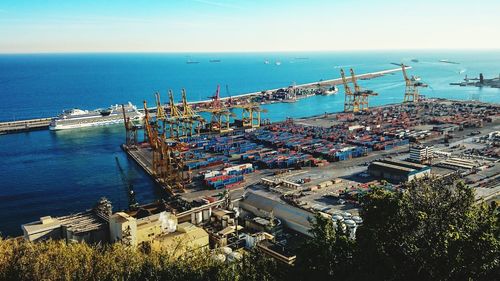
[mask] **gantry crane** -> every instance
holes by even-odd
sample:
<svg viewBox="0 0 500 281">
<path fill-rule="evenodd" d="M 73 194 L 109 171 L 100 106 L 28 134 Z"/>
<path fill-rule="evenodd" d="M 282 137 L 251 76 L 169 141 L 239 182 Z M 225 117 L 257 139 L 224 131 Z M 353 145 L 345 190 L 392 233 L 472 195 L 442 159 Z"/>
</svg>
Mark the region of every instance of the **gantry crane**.
<svg viewBox="0 0 500 281">
<path fill-rule="evenodd" d="M 241 108 L 242 110 L 242 126 L 244 127 L 257 128 L 261 126 L 261 112 L 267 112 L 267 109 L 262 109 L 259 105 L 259 104 L 251 102 L 249 102 L 242 105 L 237 105 L 232 107 Z"/>
<path fill-rule="evenodd" d="M 147 106 L 147 102 L 145 100 L 143 101 L 145 117 L 144 118 L 144 140 L 149 143 L 152 149 L 155 149 L 157 145 L 157 134 L 156 136 L 157 131 L 153 130 L 152 123 Z"/>
<path fill-rule="evenodd" d="M 203 127 L 205 123 L 205 119 L 194 111 L 187 101 L 187 97 L 185 89 L 182 89 L 182 117 L 184 121 L 185 125 L 184 127 L 187 128 L 187 135 L 191 136 L 193 135 L 193 131 L 197 133 L 195 134 L 199 136 L 201 128 Z"/>
<path fill-rule="evenodd" d="M 210 98 L 212 98 L 211 107 L 202 111 L 208 112 L 211 114 L 211 118 L 209 126 L 210 131 L 221 133 L 230 131 L 230 118 L 235 116 L 227 107 L 223 105 L 220 99 L 220 87 L 218 84 L 216 94 Z"/>
<path fill-rule="evenodd" d="M 164 106 L 162 105 L 159 92 L 156 92 L 155 94 L 157 110 L 156 111 L 156 122 L 157 126 L 162 127 L 162 133 L 165 132 L 167 123 L 167 115 L 166 117 Z"/>
<path fill-rule="evenodd" d="M 351 89 L 345 76 L 344 70 L 340 68 L 340 72 L 342 80 L 344 86 L 345 94 L 344 108 L 344 112 L 355 112 L 359 111 L 359 103 L 355 97 L 354 94 Z M 356 109 L 357 111 L 354 110 Z"/>
<path fill-rule="evenodd" d="M 340 70 L 341 75 L 343 84 L 344 85 L 345 93 L 344 112 L 350 112 L 357 113 L 361 111 L 367 111 L 369 107 L 369 96 L 374 96 L 379 95 L 370 90 L 363 90 L 358 84 L 353 70 L 351 67 L 350 71 L 351 75 L 351 80 L 354 86 L 354 93 L 350 88 L 343 69 Z"/>
<path fill-rule="evenodd" d="M 182 113 L 179 109 L 175 104 L 174 100 L 174 96 L 172 90 L 168 90 L 169 100 L 169 108 L 170 110 L 169 115 L 167 119 L 167 123 L 169 127 L 170 138 L 178 138 L 183 136 L 184 134 L 183 122 L 182 117 Z"/>
<path fill-rule="evenodd" d="M 147 110 L 147 104 L 145 100 L 144 103 L 145 112 L 144 125 L 145 137 L 150 145 L 152 153 L 152 173 L 159 183 L 171 191 L 175 189 L 183 189 L 187 180 L 184 177 L 184 162 L 180 151 L 183 147 L 182 143 L 178 142 L 173 142 L 176 144 L 168 143 L 167 144 L 166 131 L 160 133 L 158 124 L 151 120 L 149 113 Z"/>
<path fill-rule="evenodd" d="M 403 74 L 405 81 L 406 86 L 405 87 L 404 103 L 418 103 L 419 99 L 419 87 L 426 87 L 429 85 L 422 83 L 420 77 L 416 76 L 414 76 L 408 77 L 406 71 L 406 66 L 403 64 L 401 64 Z"/>
<path fill-rule="evenodd" d="M 352 82 L 355 90 L 354 95 L 359 97 L 359 107 L 358 112 L 359 110 L 363 111 L 367 111 L 369 108 L 369 96 L 377 96 L 378 94 L 371 90 L 363 89 L 358 85 L 356 76 L 355 75 L 354 70 L 351 68 L 350 70 Z"/>
</svg>

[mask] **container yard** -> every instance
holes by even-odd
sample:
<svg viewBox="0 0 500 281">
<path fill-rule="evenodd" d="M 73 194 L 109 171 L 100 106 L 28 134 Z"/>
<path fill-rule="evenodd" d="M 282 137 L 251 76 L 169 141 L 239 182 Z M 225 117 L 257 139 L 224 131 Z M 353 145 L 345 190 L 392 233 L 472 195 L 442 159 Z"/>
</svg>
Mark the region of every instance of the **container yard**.
<svg viewBox="0 0 500 281">
<path fill-rule="evenodd" d="M 141 142 L 124 145 L 125 151 L 142 166 L 168 194 L 176 194 L 184 200 L 190 201 L 217 197 L 221 190 L 227 190 L 234 196 L 240 195 L 247 189 L 261 190 L 268 184 L 265 191 L 294 197 L 304 197 L 306 203 L 297 202 L 287 197 L 288 202 L 311 209 L 332 208 L 315 202 L 317 193 L 329 197 L 333 193 L 346 197 L 354 205 L 355 194 L 369 187 L 368 182 L 376 183 L 383 178 L 377 178 L 366 169 L 371 162 L 387 164 L 378 164 L 381 170 L 390 165 L 390 169 L 410 170 L 412 176 L 415 172 L 406 164 L 397 169 L 394 160 L 386 161 L 392 158 L 405 160 L 410 158 L 410 146 L 426 144 L 439 148 L 436 155 L 455 154 L 446 151 L 458 145 L 454 142 L 460 142 L 474 135 L 475 153 L 482 149 L 491 157 L 490 169 L 497 169 L 498 153 L 495 131 L 499 130 L 500 106 L 475 102 L 462 102 L 446 100 L 422 100 L 417 104 L 400 104 L 378 107 L 359 113 L 346 112 L 267 124 L 252 128 L 234 126 L 237 122 L 231 124 L 231 130 L 224 132 L 208 132 L 195 136 L 176 139 L 163 137 L 158 140 L 164 147 L 155 149 L 147 139 Z M 467 166 L 449 165 L 457 162 L 436 156 L 427 168 L 422 169 L 443 177 Z M 160 163 L 154 164 L 155 159 L 168 158 L 173 167 L 162 172 Z M 487 179 L 481 178 L 475 180 L 485 186 Z M 154 150 L 171 151 L 167 156 Z M 487 136 L 475 133 L 479 130 L 486 132 Z M 300 177 L 294 177 L 294 171 L 300 173 Z M 281 180 L 268 180 L 277 177 Z M 338 196 L 337 200 L 346 201 Z M 157 135 L 165 136 L 161 131 Z"/>
</svg>

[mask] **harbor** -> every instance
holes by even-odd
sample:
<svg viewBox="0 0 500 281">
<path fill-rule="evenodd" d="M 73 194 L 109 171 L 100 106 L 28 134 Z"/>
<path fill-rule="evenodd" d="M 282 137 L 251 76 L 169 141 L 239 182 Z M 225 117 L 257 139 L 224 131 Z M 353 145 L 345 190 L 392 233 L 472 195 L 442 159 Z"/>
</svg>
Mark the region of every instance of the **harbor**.
<svg viewBox="0 0 500 281">
<path fill-rule="evenodd" d="M 225 103 L 228 108 L 236 107 L 258 100 L 260 104 L 279 102 L 287 102 L 280 98 L 275 98 L 281 90 L 288 88 L 288 86 L 283 88 L 273 89 L 250 93 L 237 95 L 230 97 L 219 97 L 220 101 Z M 0 134 L 22 132 L 37 130 L 48 129 L 51 120 L 56 117 L 48 117 L 46 118 L 40 118 L 14 121 L 0 122 Z M 292 86 L 299 93 L 294 96 L 300 98 L 301 98 L 301 92 L 313 92 L 319 89 L 335 86 L 343 83 L 341 78 L 326 80 Z M 401 71 L 400 67 L 395 69 L 392 69 L 356 75 L 357 79 L 373 79 L 385 75 Z M 199 101 L 186 101 L 196 111 L 202 111 L 209 108 L 211 100 L 203 100 Z M 154 115 L 157 108 L 155 105 L 146 109 Z M 266 96 L 268 100 L 262 100 L 261 96 Z M 144 112 L 145 108 L 140 108 L 139 111 Z"/>
<path fill-rule="evenodd" d="M 357 75 L 353 72 L 337 79 L 319 82 L 325 84 L 309 83 L 239 96 L 225 97 L 214 95 L 211 99 L 197 102 L 188 101 L 186 91 L 178 102 L 168 97 L 166 103 L 162 103 L 158 95 L 155 103 L 137 108 L 149 118 L 142 123 L 121 118 L 121 125 L 91 129 L 83 129 L 81 134 L 71 130 L 63 130 L 53 135 L 60 139 L 70 138 L 67 149 L 71 150 L 72 143 L 81 138 L 93 141 L 92 132 L 113 132 L 113 141 L 127 158 L 119 161 L 129 167 L 136 166 L 154 183 L 154 197 L 165 199 L 171 211 L 180 214 L 202 206 L 208 202 L 218 202 L 225 190 L 236 203 L 250 190 L 262 196 L 276 199 L 274 193 L 283 194 L 277 198 L 307 212 L 330 209 L 333 215 L 341 209 L 357 214 L 356 203 L 348 197 L 377 182 L 376 171 L 371 175 L 368 168 L 370 163 L 404 170 L 400 163 L 387 163 L 389 157 L 405 160 L 410 157 L 410 149 L 418 143 L 436 145 L 444 148 L 435 155 L 448 155 L 449 146 L 454 147 L 454 142 L 473 133 L 476 138 L 485 137 L 499 128 L 496 113 L 499 108 L 494 104 L 454 100 L 425 98 L 417 89 L 426 86 L 408 73 L 411 67 L 405 67 L 403 74 L 395 77 L 407 86 L 399 95 L 400 102 L 371 107 L 380 97 L 369 97 L 374 92 L 365 88 L 370 78 L 400 72 L 403 68 Z M 318 110 L 306 117 L 270 120 L 266 117 L 274 113 L 262 108 L 290 105 L 286 102 L 261 99 L 268 93 L 280 98 L 282 93 L 315 91 L 333 86 L 339 88 L 340 92 L 330 97 L 317 95 L 313 98 L 342 100 L 343 112 L 322 112 Z M 489 200 L 498 196 L 494 177 L 490 179 L 492 171 L 496 169 L 494 164 L 485 174 L 470 180 L 478 186 L 478 199 Z M 142 198 L 144 179 L 133 183 L 136 200 L 143 204 L 153 201 L 152 197 Z M 456 172 L 446 164 L 430 166 L 432 174 L 445 175 Z M 490 154 L 489 162 L 496 158 L 498 153 L 491 149 L 480 152 Z M 489 164 L 466 164 L 474 170 Z M 240 109 L 242 115 L 231 114 L 231 107 Z M 132 184 L 132 176 L 123 180 L 125 186 Z M 334 205 L 338 202 L 350 201 L 349 210 L 342 204 Z M 297 198 L 297 194 L 309 193 L 303 199 Z M 432 112 L 433 119 L 427 116 L 423 112 Z M 118 209 L 127 209 L 122 202 Z M 298 98 L 297 104 L 306 100 Z M 480 147 L 475 144 L 468 149 Z M 466 112 L 465 118 L 459 117 Z"/>
<path fill-rule="evenodd" d="M 197 0 L 189 1 L 83 1 L 63 5 L 55 1 L 8 1 L 0 6 L 1 23 L 0 66 L 0 280 L 50 280 L 258 280 L 281 281 L 335 280 L 350 281 L 395 280 L 498 280 L 500 260 L 500 37 L 494 35 L 500 22 L 497 15 L 500 2 L 475 4 L 463 2 L 420 1 L 415 5 L 385 1 L 358 1 L 353 5 L 338 1 L 274 1 Z"/>
<path fill-rule="evenodd" d="M 145 114 L 144 125 L 133 124 L 125 117 L 124 153 L 148 174 L 165 196 L 160 200 L 138 205 L 135 195 L 136 188 L 125 180 L 128 187 L 128 207 L 114 210 L 111 202 L 103 198 L 91 209 L 74 214 L 59 216 L 46 215 L 37 220 L 22 225 L 24 239 L 35 242 L 52 239 L 70 242 L 101 243 L 115 243 L 125 240 L 132 248 L 150 244 L 153 250 L 173 251 L 176 239 L 183 239 L 187 246 L 210 249 L 210 255 L 222 260 L 238 260 L 247 250 L 255 247 L 266 256 L 286 265 L 293 265 L 297 257 L 296 247 L 311 236 L 309 230 L 315 214 L 319 214 L 349 229 L 349 237 L 355 240 L 357 228 L 363 226 L 361 198 L 375 187 L 396 192 L 406 184 L 419 179 L 448 180 L 459 179 L 474 189 L 476 204 L 497 200 L 500 193 L 500 105 L 487 103 L 441 99 L 420 98 L 416 101 L 372 107 L 356 113 L 349 111 L 247 126 L 242 122 L 230 123 L 230 130 L 203 132 L 186 136 L 170 133 L 169 127 L 174 123 L 170 113 L 163 113 L 163 107 L 154 115 Z M 181 253 L 187 253 L 185 248 L 174 248 Z"/>
</svg>

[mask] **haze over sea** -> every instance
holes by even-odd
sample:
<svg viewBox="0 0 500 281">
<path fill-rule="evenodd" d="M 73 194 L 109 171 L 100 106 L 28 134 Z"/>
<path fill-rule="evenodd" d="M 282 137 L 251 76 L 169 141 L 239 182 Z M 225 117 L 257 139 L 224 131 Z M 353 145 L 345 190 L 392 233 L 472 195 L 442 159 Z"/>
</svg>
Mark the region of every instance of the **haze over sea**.
<svg viewBox="0 0 500 281">
<path fill-rule="evenodd" d="M 430 87 L 421 91 L 425 96 L 499 103 L 500 89 L 450 86 L 449 83 L 461 81 L 466 74 L 470 77 L 477 77 L 481 71 L 487 78 L 498 77 L 500 70 L 500 51 L 414 51 L 279 53 L 199 53 L 193 54 L 165 53 L 69 54 L 40 54 L 0 55 L 0 121 L 53 116 L 68 108 L 93 109 L 130 101 L 140 107 L 144 99 L 153 105 L 153 92 L 160 91 L 165 99 L 167 90 L 172 89 L 179 101 L 181 88 L 186 88 L 189 100 L 203 100 L 214 94 L 217 84 L 221 85 L 221 97 L 288 86 L 294 82 L 298 84 L 339 77 L 339 68 L 354 68 L 357 74 L 395 68 L 390 62 L 405 62 L 413 67 L 408 73 L 420 76 Z M 5 235 L 21 235 L 20 225 L 47 215 L 57 216 L 82 211 L 91 207 L 100 197 L 105 196 L 113 202 L 114 210 L 126 208 L 127 195 L 116 164 L 116 156 L 134 186 L 139 203 L 147 203 L 162 196 L 145 173 L 124 155 L 119 146 L 125 139 L 122 125 L 57 132 L 38 131 L 0 136 L 0 231 Z M 264 117 L 275 121 L 290 117 L 301 117 L 343 110 L 343 89 L 335 96 L 316 96 L 293 103 L 265 105 L 269 112 Z M 397 73 L 368 81 L 360 80 L 360 85 L 380 93 L 369 101 L 372 105 L 402 102 L 404 83 L 401 73 Z M 448 59 L 461 64 L 440 63 L 439 59 Z M 197 64 L 185 64 L 188 59 L 201 62 Z M 220 59 L 220 63 L 209 63 L 210 59 Z M 414 58 L 419 59 L 418 64 L 410 61 Z M 271 64 L 263 64 L 267 59 Z"/>
</svg>

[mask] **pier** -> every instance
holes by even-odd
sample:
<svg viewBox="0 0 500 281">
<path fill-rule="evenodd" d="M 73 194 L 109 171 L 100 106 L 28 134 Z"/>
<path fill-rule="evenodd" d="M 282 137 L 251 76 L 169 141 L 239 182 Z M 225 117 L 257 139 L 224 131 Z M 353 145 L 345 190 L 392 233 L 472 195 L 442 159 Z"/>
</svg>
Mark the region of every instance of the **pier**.
<svg viewBox="0 0 500 281">
<path fill-rule="evenodd" d="M 50 122 L 53 117 L 48 117 L 46 118 L 30 119 L 15 121 L 0 122 L 0 134 L 14 133 L 38 130 L 48 129 Z M 342 78 L 334 78 L 336 79 L 325 80 L 314 82 L 297 85 L 295 85 L 295 89 L 308 89 L 320 87 L 329 87 L 342 84 Z M 380 71 L 356 75 L 357 79 L 365 80 L 380 77 L 384 75 L 401 71 L 401 68 L 394 68 Z M 237 100 L 241 100 L 262 95 L 263 93 L 276 92 L 282 88 L 278 88 L 276 89 L 266 90 L 227 97 L 221 97 L 220 100 L 226 100 L 230 99 Z M 212 100 L 202 100 L 200 101 L 195 101 L 187 102 L 196 110 L 208 105 Z M 156 107 L 148 107 L 148 111 L 155 112 Z M 346 80 L 351 81 L 350 77 Z M 144 110 L 140 109 L 138 110 L 142 111 Z M 412 67 L 407 67 L 408 69 Z"/>
<path fill-rule="evenodd" d="M 16 121 L 0 122 L 0 134 L 23 132 L 35 130 L 39 130 L 48 129 L 50 122 L 52 118 L 41 118 L 37 119 L 33 119 Z"/>
</svg>

